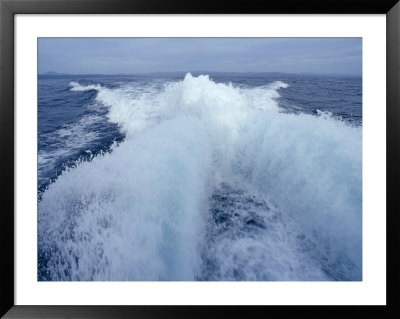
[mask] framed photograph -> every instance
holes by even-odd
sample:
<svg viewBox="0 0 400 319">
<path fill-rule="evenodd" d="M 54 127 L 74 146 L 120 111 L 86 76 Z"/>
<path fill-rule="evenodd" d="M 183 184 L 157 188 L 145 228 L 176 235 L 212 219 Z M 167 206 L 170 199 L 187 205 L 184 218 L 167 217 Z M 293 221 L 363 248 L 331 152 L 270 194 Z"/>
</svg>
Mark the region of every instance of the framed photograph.
<svg viewBox="0 0 400 319">
<path fill-rule="evenodd" d="M 3 199 L 3 241 L 1 314 L 6 318 L 27 317 L 162 317 L 225 316 L 240 312 L 244 317 L 260 311 L 267 317 L 320 315 L 323 310 L 343 317 L 370 314 L 389 319 L 399 313 L 395 298 L 397 260 L 394 253 L 398 223 L 395 215 L 398 153 L 400 5 L 395 1 L 351 1 L 345 5 L 335 1 L 271 4 L 223 5 L 174 1 L 15 1 L 1 1 L 1 124 Z"/>
</svg>

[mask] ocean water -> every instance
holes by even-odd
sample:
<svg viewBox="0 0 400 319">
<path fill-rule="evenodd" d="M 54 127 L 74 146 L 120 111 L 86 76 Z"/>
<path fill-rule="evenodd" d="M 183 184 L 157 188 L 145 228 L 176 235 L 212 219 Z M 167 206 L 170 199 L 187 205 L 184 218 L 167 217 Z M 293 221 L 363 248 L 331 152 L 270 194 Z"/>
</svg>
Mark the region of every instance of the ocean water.
<svg viewBox="0 0 400 319">
<path fill-rule="evenodd" d="M 209 76 L 188 74 L 183 77 L 83 76 L 38 77 L 38 280 L 44 281 L 361 281 L 362 274 L 362 78 L 288 75 Z"/>
</svg>

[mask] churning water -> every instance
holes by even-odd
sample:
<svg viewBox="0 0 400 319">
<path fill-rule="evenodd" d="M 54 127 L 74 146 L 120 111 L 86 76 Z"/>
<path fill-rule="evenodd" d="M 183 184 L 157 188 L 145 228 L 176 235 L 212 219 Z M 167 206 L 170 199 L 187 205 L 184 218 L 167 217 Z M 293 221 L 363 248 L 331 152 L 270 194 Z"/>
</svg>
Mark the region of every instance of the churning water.
<svg viewBox="0 0 400 319">
<path fill-rule="evenodd" d="M 246 280 L 269 281 L 362 280 L 362 142 L 361 79 L 301 76 L 261 77 L 215 77 L 187 75 L 183 78 L 117 77 L 81 78 L 39 78 L 38 179 L 38 280 L 188 281 L 199 280 L 225 281 Z"/>
</svg>

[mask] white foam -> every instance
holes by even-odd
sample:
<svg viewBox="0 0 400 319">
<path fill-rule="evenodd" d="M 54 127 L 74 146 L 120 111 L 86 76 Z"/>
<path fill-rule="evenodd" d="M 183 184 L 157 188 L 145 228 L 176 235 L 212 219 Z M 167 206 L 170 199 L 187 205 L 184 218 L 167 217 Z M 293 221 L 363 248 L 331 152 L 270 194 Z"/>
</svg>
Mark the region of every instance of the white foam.
<svg viewBox="0 0 400 319">
<path fill-rule="evenodd" d="M 101 85 L 98 84 L 94 85 L 90 84 L 92 85 L 83 86 L 78 83 L 74 81 L 71 81 L 69 85 L 70 85 L 71 89 L 71 91 L 84 91 L 93 90 L 97 90 L 101 88 Z"/>
<path fill-rule="evenodd" d="M 103 121 L 102 117 L 92 114 L 84 116 L 74 123 L 69 125 L 65 125 L 56 131 L 46 135 L 45 137 L 47 146 L 46 151 L 42 150 L 38 151 L 38 172 L 39 184 L 43 180 L 54 167 L 57 161 L 64 160 L 71 156 L 73 154 L 79 152 L 82 148 L 87 147 L 94 141 L 99 138 L 99 134 L 89 127 L 102 121 Z"/>
</svg>

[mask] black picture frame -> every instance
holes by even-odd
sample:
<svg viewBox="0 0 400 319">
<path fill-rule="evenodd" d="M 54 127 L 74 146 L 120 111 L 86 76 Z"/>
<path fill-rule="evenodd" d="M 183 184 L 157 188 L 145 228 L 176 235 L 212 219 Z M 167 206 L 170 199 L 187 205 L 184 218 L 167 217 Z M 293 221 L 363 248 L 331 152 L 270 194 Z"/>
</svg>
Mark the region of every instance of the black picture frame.
<svg viewBox="0 0 400 319">
<path fill-rule="evenodd" d="M 234 316 L 245 317 L 249 316 L 278 317 L 316 317 L 353 318 L 357 316 L 370 316 L 374 318 L 400 318 L 398 303 L 399 265 L 396 243 L 399 243 L 399 220 L 397 215 L 400 210 L 397 198 L 397 186 L 399 182 L 399 173 L 398 166 L 400 162 L 399 150 L 400 126 L 400 62 L 400 3 L 396 0 L 304 0 L 268 1 L 258 2 L 251 0 L 241 3 L 205 0 L 201 1 L 169 0 L 46 0 L 0 0 L 1 61 L 0 68 L 0 178 L 3 186 L 1 193 L 1 221 L 0 242 L 2 246 L 0 266 L 0 314 L 6 318 L 160 318 L 196 318 L 215 317 L 222 318 Z M 387 116 L 386 162 L 387 194 L 386 210 L 387 225 L 387 306 L 222 306 L 15 306 L 14 299 L 14 161 L 14 14 L 130 14 L 238 14 L 385 14 L 387 22 L 387 104 L 386 108 Z M 386 212 L 375 212 L 381 214 Z"/>
</svg>

